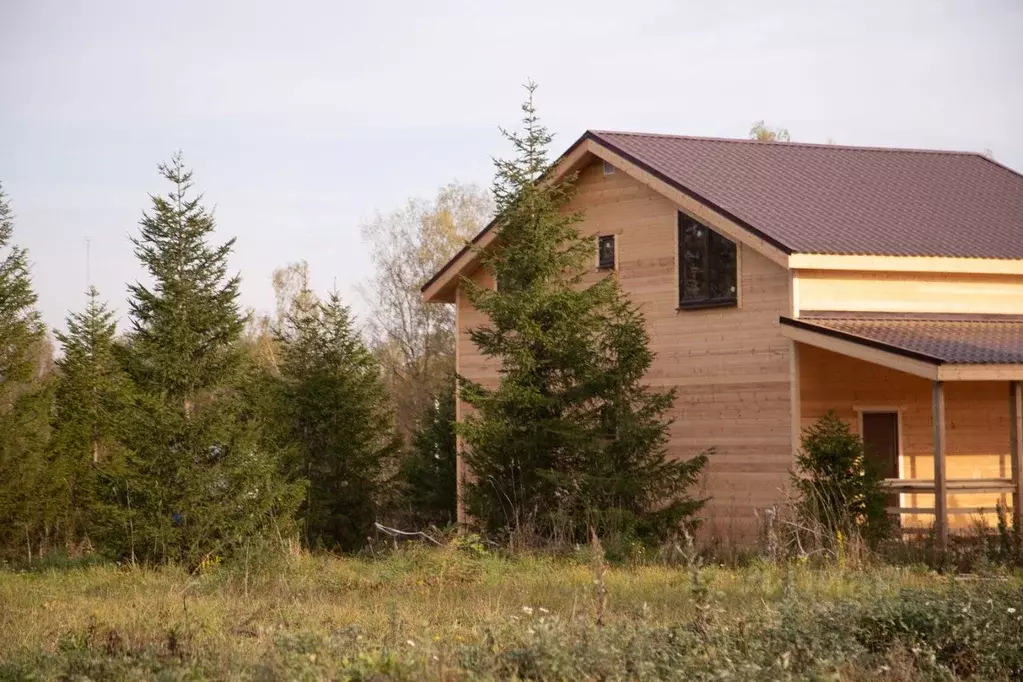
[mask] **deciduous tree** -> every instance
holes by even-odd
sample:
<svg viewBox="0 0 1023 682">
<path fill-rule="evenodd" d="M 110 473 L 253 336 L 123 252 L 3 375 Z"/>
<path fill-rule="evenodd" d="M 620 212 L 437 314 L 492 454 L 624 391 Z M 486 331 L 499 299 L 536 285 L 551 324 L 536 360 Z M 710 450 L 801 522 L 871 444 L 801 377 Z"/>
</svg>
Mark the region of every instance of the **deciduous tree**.
<svg viewBox="0 0 1023 682">
<path fill-rule="evenodd" d="M 790 141 L 790 135 L 788 129 L 781 127 L 773 128 L 767 127 L 763 119 L 754 123 L 751 127 L 749 134 L 750 139 L 761 141 L 771 141 L 786 142 Z"/>
<path fill-rule="evenodd" d="M 420 288 L 432 275 L 485 226 L 493 211 L 490 195 L 478 186 L 452 183 L 440 189 L 434 200 L 411 199 L 404 208 L 376 217 L 361 228 L 376 270 L 362 290 L 372 309 L 369 328 L 372 344 L 383 369 L 394 404 L 399 433 L 410 442 L 420 417 L 432 402 L 436 393 L 454 370 L 453 353 L 454 316 L 452 306 L 424 302 Z"/>
</svg>

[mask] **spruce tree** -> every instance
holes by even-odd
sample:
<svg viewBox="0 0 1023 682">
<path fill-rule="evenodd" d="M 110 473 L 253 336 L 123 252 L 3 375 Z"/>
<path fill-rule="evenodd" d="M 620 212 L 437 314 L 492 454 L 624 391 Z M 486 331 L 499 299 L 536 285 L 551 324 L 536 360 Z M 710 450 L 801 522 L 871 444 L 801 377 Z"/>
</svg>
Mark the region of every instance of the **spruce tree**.
<svg viewBox="0 0 1023 682">
<path fill-rule="evenodd" d="M 201 195 L 191 195 L 192 177 L 178 154 L 158 169 L 172 187 L 167 196 L 152 196 L 152 211 L 142 217 L 135 252 L 153 283 L 130 285 L 129 311 L 132 327 L 123 356 L 136 396 L 126 440 L 130 452 L 126 474 L 117 488 L 121 531 L 116 540 L 116 553 L 158 561 L 177 560 L 191 564 L 230 553 L 247 542 L 286 535 L 301 488 L 284 480 L 278 454 L 262 449 L 261 418 L 247 405 L 243 389 L 248 376 L 247 357 L 239 341 L 245 324 L 238 302 L 239 277 L 226 274 L 234 239 L 218 246 L 210 243 L 215 227 L 213 216 L 203 207 Z"/>
<path fill-rule="evenodd" d="M 610 300 L 612 281 L 606 278 L 588 287 L 581 284 L 585 260 L 592 255 L 592 244 L 576 229 L 582 215 L 560 210 L 572 194 L 571 180 L 559 183 L 537 182 L 548 167 L 547 148 L 553 136 L 539 122 L 532 101 L 532 84 L 520 134 L 502 131 L 517 152 L 513 160 L 496 160 L 497 173 L 493 188 L 499 224 L 496 246 L 479 254 L 483 265 L 497 280 L 496 290 L 478 285 L 466 278 L 461 281 L 473 306 L 487 316 L 489 324 L 470 330 L 471 339 L 483 355 L 500 361 L 500 385 L 492 391 L 462 376 L 462 397 L 473 409 L 459 426 L 468 450 L 464 458 L 472 474 L 464 489 L 468 511 L 488 531 L 550 536 L 554 533 L 555 513 L 571 491 L 556 484 L 557 472 L 576 471 L 594 452 L 592 429 L 583 417 L 589 400 L 585 379 L 593 353 L 593 337 L 602 307 Z"/>
<path fill-rule="evenodd" d="M 0 272 L 0 410 L 10 406 L 21 386 L 32 379 L 37 370 L 38 348 L 44 337 L 45 331 L 35 307 L 37 298 L 32 286 L 27 251 L 11 243 L 14 226 L 14 215 L 0 184 Z"/>
<path fill-rule="evenodd" d="M 400 505 L 407 520 L 419 527 L 430 525 L 444 527 L 454 523 L 456 519 L 457 501 L 455 409 L 455 384 L 453 375 L 432 397 L 432 401 L 423 411 L 416 425 L 408 452 L 402 461 L 400 469 Z"/>
<path fill-rule="evenodd" d="M 355 328 L 351 312 L 334 292 L 322 303 L 308 291 L 296 297 L 284 328 L 277 331 L 280 348 L 280 417 L 286 427 L 285 440 L 294 444 L 296 455 L 294 463 L 298 474 L 308 480 L 307 496 L 301 512 L 308 546 L 347 550 L 360 548 L 372 530 L 382 492 L 381 487 L 398 447 L 388 395 L 378 364 Z"/>
<path fill-rule="evenodd" d="M 801 449 L 796 455 L 796 468 L 791 474 L 792 485 L 798 494 L 797 512 L 810 528 L 824 528 L 833 537 L 837 531 L 849 537 L 852 532 L 859 532 L 872 544 L 884 538 L 891 529 L 886 510 L 887 496 L 882 487 L 882 478 L 868 460 L 862 438 L 851 430 L 850 426 L 831 410 L 804 430 L 801 436 Z"/>
<path fill-rule="evenodd" d="M 687 459 L 668 458 L 667 447 L 672 420 L 667 416 L 676 398 L 676 389 L 657 390 L 647 384 L 644 378 L 653 360 L 643 315 L 616 284 L 612 302 L 606 312 L 598 338 L 597 354 L 590 383 L 595 396 L 599 449 L 597 455 L 583 465 L 579 483 L 581 508 L 576 513 L 576 519 L 584 519 L 602 534 L 617 534 L 639 539 L 663 541 L 683 527 L 691 531 L 705 500 L 692 497 L 689 490 L 697 481 L 708 459 L 706 452 Z"/>
<path fill-rule="evenodd" d="M 46 349 L 45 329 L 39 318 L 26 250 L 13 244 L 14 215 L 0 186 L 0 520 L 0 548 L 25 548 L 29 556 L 50 538 L 55 512 L 52 491 L 56 483 L 46 465 L 49 403 L 52 396 L 44 364 Z"/>
<path fill-rule="evenodd" d="M 69 315 L 66 322 L 67 331 L 55 333 L 63 348 L 63 356 L 57 361 L 58 375 L 56 381 L 52 433 L 53 467 L 65 485 L 60 489 L 64 500 L 63 531 L 68 541 L 76 542 L 95 534 L 109 478 L 123 473 L 123 452 L 120 442 L 124 435 L 125 412 L 130 394 L 128 382 L 115 355 L 116 320 L 113 312 L 101 301 L 94 286 L 87 291 L 88 301 L 84 311 Z"/>
<path fill-rule="evenodd" d="M 152 195 L 152 214 L 144 214 L 140 224 L 140 235 L 132 239 L 137 257 L 154 282 L 152 288 L 138 282 L 129 286 L 129 309 L 132 326 L 129 368 L 136 383 L 143 389 L 158 393 L 169 402 L 179 401 L 187 413 L 194 399 L 237 378 L 243 352 L 238 345 L 245 323 L 238 304 L 240 275 L 229 276 L 227 259 L 233 248 L 234 238 L 216 247 L 207 241 L 216 228 L 213 217 L 202 204 L 202 195 L 191 196 L 192 172 L 184 167 L 182 154 L 176 153 L 169 164 L 159 164 L 160 175 L 174 186 L 167 196 Z"/>
<path fill-rule="evenodd" d="M 510 160 L 499 160 L 493 189 L 498 213 L 498 236 L 493 246 L 478 252 L 483 266 L 493 274 L 498 285 L 493 289 L 462 279 L 471 304 L 488 317 L 488 323 L 469 331 L 474 345 L 500 365 L 500 384 L 492 389 L 462 377 L 462 398 L 472 409 L 459 426 L 466 445 L 465 460 L 470 473 L 464 489 L 468 513 L 488 531 L 542 539 L 585 540 L 588 525 L 628 517 L 630 529 L 647 535 L 667 533 L 700 507 L 684 491 L 702 468 L 702 458 L 686 464 L 672 464 L 664 449 L 674 392 L 660 393 L 643 386 L 643 377 L 651 361 L 642 316 L 626 301 L 613 275 L 587 285 L 583 280 L 596 244 L 577 229 L 582 214 L 566 210 L 574 177 L 555 182 L 547 179 L 550 133 L 539 122 L 531 97 L 536 86 L 530 83 L 522 133 L 504 133 L 517 154 Z M 659 516 L 662 504 L 673 510 Z"/>
<path fill-rule="evenodd" d="M 38 376 L 32 381 L 20 386 L 10 405 L 0 413 L 0 520 L 0 552 L 16 556 L 41 557 L 59 540 L 59 521 L 63 513 L 62 482 L 48 463 L 49 419 L 53 398 L 53 383 L 50 376 Z"/>
</svg>

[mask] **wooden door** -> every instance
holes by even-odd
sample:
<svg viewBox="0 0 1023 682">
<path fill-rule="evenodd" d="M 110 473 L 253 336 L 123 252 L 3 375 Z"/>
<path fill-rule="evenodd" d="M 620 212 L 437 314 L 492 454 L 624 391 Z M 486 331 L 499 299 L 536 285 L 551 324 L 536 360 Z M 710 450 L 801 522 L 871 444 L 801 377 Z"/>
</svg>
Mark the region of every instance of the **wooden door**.
<svg viewBox="0 0 1023 682">
<path fill-rule="evenodd" d="M 877 474 L 883 478 L 899 478 L 899 422 L 898 413 L 893 411 L 863 412 L 862 417 L 862 434 L 866 459 Z M 886 504 L 890 507 L 900 507 L 899 494 L 889 495 Z"/>
</svg>

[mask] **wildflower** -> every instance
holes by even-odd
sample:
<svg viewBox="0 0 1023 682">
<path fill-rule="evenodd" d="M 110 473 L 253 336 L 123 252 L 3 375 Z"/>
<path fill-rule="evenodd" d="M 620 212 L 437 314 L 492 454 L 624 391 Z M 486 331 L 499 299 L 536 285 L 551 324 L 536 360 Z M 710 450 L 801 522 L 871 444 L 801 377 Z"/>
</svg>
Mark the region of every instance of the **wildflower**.
<svg viewBox="0 0 1023 682">
<path fill-rule="evenodd" d="M 550 612 L 549 610 L 543 607 L 539 607 L 538 609 L 541 613 L 545 614 L 549 614 Z"/>
<path fill-rule="evenodd" d="M 533 608 L 528 606 L 523 606 L 522 609 L 523 612 L 528 615 L 532 615 L 533 611 Z"/>
<path fill-rule="evenodd" d="M 1016 609 L 1012 607 L 1010 607 L 1007 609 L 1007 613 L 1011 615 L 1016 613 Z"/>
<path fill-rule="evenodd" d="M 416 645 L 414 641 L 410 639 L 411 640 L 407 640 L 407 644 L 412 647 L 415 647 Z"/>
</svg>

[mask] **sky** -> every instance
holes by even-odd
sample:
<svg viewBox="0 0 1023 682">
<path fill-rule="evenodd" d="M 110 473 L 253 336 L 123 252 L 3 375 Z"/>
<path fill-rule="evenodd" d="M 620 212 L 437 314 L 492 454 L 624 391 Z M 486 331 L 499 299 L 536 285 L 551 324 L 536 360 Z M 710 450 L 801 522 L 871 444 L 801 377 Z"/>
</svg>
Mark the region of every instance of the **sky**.
<svg viewBox="0 0 1023 682">
<path fill-rule="evenodd" d="M 337 287 L 357 311 L 366 311 L 355 286 L 371 272 L 360 224 L 453 181 L 490 184 L 493 157 L 509 153 L 498 127 L 515 127 L 527 78 L 540 84 L 536 99 L 543 121 L 555 132 L 554 156 L 589 128 L 745 138 L 754 121 L 786 127 L 795 141 L 989 151 L 999 162 L 1023 171 L 1023 3 L 1015 0 L 806 2 L 635 0 L 630 2 L 397 0 L 382 2 L 61 0 L 0 0 L 0 180 L 16 215 L 15 241 L 29 250 L 40 309 L 49 326 L 62 328 L 66 314 L 83 306 L 90 281 L 126 320 L 126 284 L 144 277 L 130 243 L 150 194 L 166 192 L 155 165 L 182 149 L 208 206 L 216 211 L 218 239 L 238 238 L 230 266 L 242 274 L 242 305 L 259 310 L 273 309 L 272 270 L 292 261 L 308 260 L 315 289 Z"/>
</svg>

